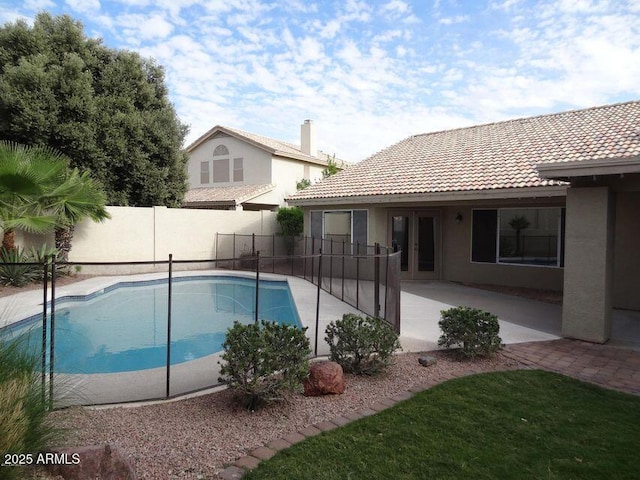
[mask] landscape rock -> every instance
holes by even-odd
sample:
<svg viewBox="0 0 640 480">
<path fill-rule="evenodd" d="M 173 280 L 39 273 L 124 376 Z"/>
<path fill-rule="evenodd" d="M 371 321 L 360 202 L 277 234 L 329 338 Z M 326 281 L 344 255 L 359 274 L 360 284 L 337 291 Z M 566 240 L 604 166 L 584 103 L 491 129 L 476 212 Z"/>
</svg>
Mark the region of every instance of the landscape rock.
<svg viewBox="0 0 640 480">
<path fill-rule="evenodd" d="M 107 444 L 94 446 L 58 449 L 51 451 L 54 461 L 46 467 L 52 475 L 58 475 L 67 480 L 94 480 L 98 478 L 102 480 L 137 480 L 136 474 L 130 462 L 120 451 L 116 446 Z"/>
<path fill-rule="evenodd" d="M 327 361 L 311 364 L 309 374 L 304 382 L 304 396 L 319 396 L 329 394 L 340 394 L 344 393 L 346 386 L 342 367 L 338 363 Z"/>
<path fill-rule="evenodd" d="M 437 360 L 435 357 L 431 356 L 421 356 L 417 359 L 421 366 L 427 367 L 433 365 L 437 364 Z"/>
</svg>

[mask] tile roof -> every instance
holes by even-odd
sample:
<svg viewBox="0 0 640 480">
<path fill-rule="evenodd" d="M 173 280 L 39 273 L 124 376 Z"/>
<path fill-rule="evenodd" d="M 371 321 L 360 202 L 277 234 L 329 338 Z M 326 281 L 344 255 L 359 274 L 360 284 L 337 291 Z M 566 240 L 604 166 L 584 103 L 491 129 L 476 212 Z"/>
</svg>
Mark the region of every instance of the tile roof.
<svg viewBox="0 0 640 480">
<path fill-rule="evenodd" d="M 301 147 L 297 145 L 234 128 L 217 125 L 200 137 L 187 147 L 188 153 L 220 131 L 234 137 L 246 140 L 259 147 L 267 150 L 276 155 L 306 161 L 312 163 L 323 165 L 327 165 L 329 155 L 319 150 L 318 157 L 308 155 L 301 151 Z M 339 163 L 344 161 L 336 159 Z"/>
<path fill-rule="evenodd" d="M 272 184 L 259 184 L 257 185 L 243 185 L 223 187 L 208 187 L 191 189 L 186 192 L 183 202 L 183 206 L 188 207 L 188 206 L 223 205 L 235 206 L 253 199 L 258 196 L 269 192 L 276 187 Z"/>
<path fill-rule="evenodd" d="M 640 100 L 618 104 L 521 119 L 411 136 L 338 173 L 289 197 L 291 201 L 299 200 L 397 194 L 457 192 L 563 185 L 562 182 L 542 178 L 535 169 L 536 164 L 551 162 L 576 162 L 595 159 L 616 159 L 640 155 Z"/>
</svg>

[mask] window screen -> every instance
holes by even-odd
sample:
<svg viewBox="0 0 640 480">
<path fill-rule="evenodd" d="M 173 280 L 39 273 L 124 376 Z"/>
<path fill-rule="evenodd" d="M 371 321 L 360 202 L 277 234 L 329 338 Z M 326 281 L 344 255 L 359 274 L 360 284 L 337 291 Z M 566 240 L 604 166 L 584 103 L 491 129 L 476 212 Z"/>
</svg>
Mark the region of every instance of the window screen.
<svg viewBox="0 0 640 480">
<path fill-rule="evenodd" d="M 309 214 L 311 215 L 311 237 L 316 238 L 322 238 L 323 224 L 323 213 L 320 211 L 313 211 Z"/>
<path fill-rule="evenodd" d="M 223 159 L 219 160 L 213 160 L 213 182 L 229 182 L 229 159 Z"/>
<path fill-rule="evenodd" d="M 234 158 L 233 165 L 233 180 L 234 182 L 243 181 L 243 158 Z"/>
<path fill-rule="evenodd" d="M 477 262 L 485 262 L 496 263 L 497 229 L 497 210 L 473 210 L 472 231 L 472 261 Z"/>
<path fill-rule="evenodd" d="M 353 244 L 358 242 L 362 245 L 367 245 L 368 235 L 368 210 L 354 210 L 352 215 L 353 233 Z"/>
<path fill-rule="evenodd" d="M 210 169 L 209 162 L 207 161 L 205 162 L 201 162 L 201 166 L 200 179 L 201 184 L 208 184 L 210 181 Z"/>
</svg>

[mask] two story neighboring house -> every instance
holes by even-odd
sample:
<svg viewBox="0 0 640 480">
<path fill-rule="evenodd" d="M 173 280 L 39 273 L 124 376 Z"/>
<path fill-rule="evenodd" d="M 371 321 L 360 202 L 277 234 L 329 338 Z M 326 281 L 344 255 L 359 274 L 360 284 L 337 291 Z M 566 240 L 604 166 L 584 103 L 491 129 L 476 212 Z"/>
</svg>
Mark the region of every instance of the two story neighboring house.
<svg viewBox="0 0 640 480">
<path fill-rule="evenodd" d="M 183 207 L 196 208 L 235 210 L 273 210 L 286 205 L 285 198 L 297 191 L 297 183 L 303 179 L 315 180 L 322 177 L 322 172 L 328 165 L 328 155 L 318 150 L 315 126 L 311 120 L 305 120 L 301 127 L 301 146 L 228 127 L 216 126 L 200 137 L 186 149 L 189 155 L 188 170 L 189 189 L 185 196 Z"/>
</svg>

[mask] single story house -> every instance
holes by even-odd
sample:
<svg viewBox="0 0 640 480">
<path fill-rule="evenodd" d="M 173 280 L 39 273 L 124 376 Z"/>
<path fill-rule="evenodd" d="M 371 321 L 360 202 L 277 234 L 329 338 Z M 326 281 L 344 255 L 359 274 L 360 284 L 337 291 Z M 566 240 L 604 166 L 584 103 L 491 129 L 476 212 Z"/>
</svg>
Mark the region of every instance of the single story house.
<svg viewBox="0 0 640 480">
<path fill-rule="evenodd" d="M 403 280 L 434 279 L 563 291 L 563 335 L 595 342 L 604 342 L 610 337 L 612 308 L 640 310 L 640 108 L 640 100 L 617 104 L 411 136 L 355 165 L 287 198 L 289 203 L 304 208 L 306 234 L 324 238 L 347 238 L 351 241 L 397 245 L 402 252 L 401 267 Z"/>
<path fill-rule="evenodd" d="M 297 183 L 303 179 L 316 180 L 322 178 L 322 172 L 327 166 L 329 156 L 318 150 L 315 126 L 311 120 L 306 120 L 301 126 L 301 144 L 297 145 L 229 127 L 215 126 L 187 147 L 189 158 L 187 167 L 189 188 L 183 202 L 183 207 L 234 210 L 275 210 L 280 206 L 286 206 L 285 197 L 296 192 Z"/>
</svg>

